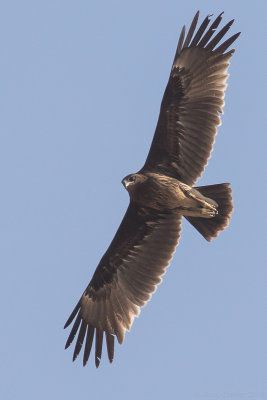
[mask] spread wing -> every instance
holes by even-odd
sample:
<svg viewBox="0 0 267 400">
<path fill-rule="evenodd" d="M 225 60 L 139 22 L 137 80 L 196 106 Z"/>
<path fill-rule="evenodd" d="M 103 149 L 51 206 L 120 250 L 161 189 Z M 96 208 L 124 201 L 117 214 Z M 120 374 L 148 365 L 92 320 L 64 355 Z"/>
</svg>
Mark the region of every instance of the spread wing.
<svg viewBox="0 0 267 400">
<path fill-rule="evenodd" d="M 216 35 L 214 33 L 222 18 L 220 14 L 206 31 L 208 25 L 210 21 L 210 15 L 205 19 L 195 34 L 194 34 L 198 19 L 199 11 L 195 16 L 185 39 L 185 27 L 183 27 L 179 40 L 168 83 L 163 98 L 156 130 L 146 162 L 142 170 L 160 172 L 172 177 L 176 178 L 185 183 L 192 186 L 200 176 L 206 166 L 212 150 L 217 128 L 220 124 L 219 113 L 222 113 L 224 95 L 228 73 L 229 61 L 235 50 L 226 51 L 241 33 L 235 34 L 221 44 L 220 43 L 231 26 L 234 20 L 225 25 Z"/>
<path fill-rule="evenodd" d="M 140 307 L 145 305 L 160 282 L 161 278 L 169 264 L 179 239 L 181 227 L 181 215 L 174 212 L 161 212 L 151 209 L 140 207 L 131 202 L 122 222 L 109 248 L 102 258 L 89 284 L 71 315 L 66 323 L 65 327 L 69 326 L 76 316 L 73 326 L 66 344 L 66 349 L 70 345 L 79 329 L 73 357 L 73 362 L 79 353 L 85 339 L 83 365 L 88 361 L 95 333 L 95 365 L 99 366 L 102 352 L 103 334 L 105 333 L 109 360 L 112 362 L 114 354 L 114 336 L 116 335 L 119 343 L 123 342 L 125 331 L 130 330 L 134 317 L 140 313 Z"/>
</svg>

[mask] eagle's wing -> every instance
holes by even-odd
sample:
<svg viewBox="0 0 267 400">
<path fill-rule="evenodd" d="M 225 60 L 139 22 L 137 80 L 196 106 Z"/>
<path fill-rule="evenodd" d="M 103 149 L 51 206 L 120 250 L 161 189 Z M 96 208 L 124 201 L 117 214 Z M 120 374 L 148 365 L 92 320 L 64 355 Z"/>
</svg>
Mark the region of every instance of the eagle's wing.
<svg viewBox="0 0 267 400">
<path fill-rule="evenodd" d="M 107 251 L 102 258 L 94 274 L 92 279 L 65 325 L 66 328 L 73 320 L 77 316 L 66 344 L 66 348 L 70 346 L 79 328 L 79 333 L 74 351 L 73 360 L 75 360 L 80 351 L 85 338 L 85 344 L 83 362 L 84 366 L 89 358 L 94 335 L 96 332 L 95 347 L 95 365 L 99 366 L 102 350 L 103 333 L 105 332 L 109 361 L 112 362 L 114 354 L 114 335 L 116 335 L 119 343 L 123 342 L 125 330 L 130 330 L 134 317 L 140 313 L 140 307 L 145 305 L 158 285 L 172 257 L 180 235 L 181 225 L 181 215 L 176 212 L 159 212 L 155 210 L 140 207 L 131 202 L 116 234 Z"/>
<path fill-rule="evenodd" d="M 182 29 L 168 83 L 163 98 L 156 130 L 146 162 L 142 170 L 160 172 L 177 179 L 191 186 L 195 183 L 203 171 L 210 156 L 215 138 L 217 127 L 220 123 L 219 113 L 222 113 L 224 94 L 226 88 L 227 72 L 229 65 L 229 60 L 235 50 L 226 51 L 241 33 L 235 34 L 220 45 L 221 40 L 230 28 L 234 20 L 225 25 L 215 36 L 214 33 L 222 18 L 220 14 L 205 33 L 210 20 L 208 15 L 194 35 L 194 32 L 197 24 L 199 12 L 195 15 L 185 40 L 185 27 Z"/>
</svg>

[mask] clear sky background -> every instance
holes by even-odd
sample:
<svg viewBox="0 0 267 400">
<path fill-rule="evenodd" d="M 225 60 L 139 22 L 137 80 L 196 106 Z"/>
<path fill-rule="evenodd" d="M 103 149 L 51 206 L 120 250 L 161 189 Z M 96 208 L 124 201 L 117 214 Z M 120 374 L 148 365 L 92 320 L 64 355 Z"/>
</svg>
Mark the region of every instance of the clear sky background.
<svg viewBox="0 0 267 400">
<path fill-rule="evenodd" d="M 44 1 L 1 1 L 0 12 L 0 82 L 1 144 L 0 148 L 1 178 L 1 219 L 0 250 L 1 258 L 0 303 L 1 311 L 0 370 L 0 398 L 6 400 L 31 399 L 114 399 L 255 400 L 267 399 L 266 364 L 267 335 L 266 300 L 266 156 L 267 141 L 266 122 L 266 1 L 241 2 L 237 1 L 77 1 L 48 0 Z M 114 235 L 128 204 L 128 195 L 121 184 L 121 178 L 143 166 L 152 139 L 162 98 L 182 25 L 189 26 L 195 13 L 200 8 L 202 20 L 207 14 L 225 12 L 223 23 L 235 18 L 231 33 L 243 31 L 234 46 L 237 51 L 232 59 L 222 125 L 219 129 L 213 154 L 200 185 L 231 181 L 234 197 L 235 211 L 229 228 L 210 244 L 185 221 L 179 247 L 160 287 L 135 321 L 122 346 L 116 344 L 115 359 L 111 366 L 108 362 L 105 348 L 100 368 L 96 371 L 92 358 L 84 369 L 81 357 L 73 364 L 71 360 L 73 350 L 63 351 L 69 330 L 63 331 L 63 325 L 90 279 L 101 257 Z"/>
</svg>

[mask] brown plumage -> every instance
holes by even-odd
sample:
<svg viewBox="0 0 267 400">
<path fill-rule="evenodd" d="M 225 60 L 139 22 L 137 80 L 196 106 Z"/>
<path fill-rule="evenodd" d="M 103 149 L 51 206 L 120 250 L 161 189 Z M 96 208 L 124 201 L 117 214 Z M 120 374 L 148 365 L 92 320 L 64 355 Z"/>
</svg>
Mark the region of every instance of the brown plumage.
<svg viewBox="0 0 267 400">
<path fill-rule="evenodd" d="M 84 343 L 83 365 L 87 364 L 95 335 L 95 363 L 98 368 L 101 359 L 104 334 L 106 342 L 109 361 L 112 362 L 114 355 L 114 335 L 122 344 L 126 330 L 130 330 L 134 318 L 150 298 L 169 264 L 179 240 L 182 215 L 209 241 L 228 225 L 233 208 L 229 183 L 193 188 L 208 162 L 222 111 L 229 61 L 235 50 L 227 50 L 240 34 L 235 34 L 220 45 L 220 42 L 234 21 L 232 20 L 215 35 L 215 31 L 223 17 L 221 13 L 207 30 L 211 16 L 206 17 L 195 34 L 199 13 L 196 13 L 185 39 L 185 27 L 182 29 L 168 83 L 163 98 L 156 130 L 147 159 L 143 167 L 138 173 L 129 175 L 122 181 L 130 196 L 130 204 L 114 238 L 99 264 L 90 282 L 65 325 L 66 328 L 75 320 L 66 345 L 67 349 L 78 332 L 77 340 L 74 351 L 73 360 L 77 357 Z"/>
</svg>

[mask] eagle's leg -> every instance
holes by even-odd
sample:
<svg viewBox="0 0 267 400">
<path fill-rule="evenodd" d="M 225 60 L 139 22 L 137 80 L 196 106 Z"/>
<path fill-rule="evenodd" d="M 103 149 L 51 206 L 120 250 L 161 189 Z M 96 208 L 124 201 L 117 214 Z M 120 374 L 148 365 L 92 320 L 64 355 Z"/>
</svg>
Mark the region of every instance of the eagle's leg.
<svg viewBox="0 0 267 400">
<path fill-rule="evenodd" d="M 206 218 L 211 218 L 215 217 L 218 213 L 217 209 L 212 205 L 208 206 L 210 207 L 201 206 L 199 207 L 182 207 L 182 213 L 184 216 L 188 216 Z"/>
</svg>

